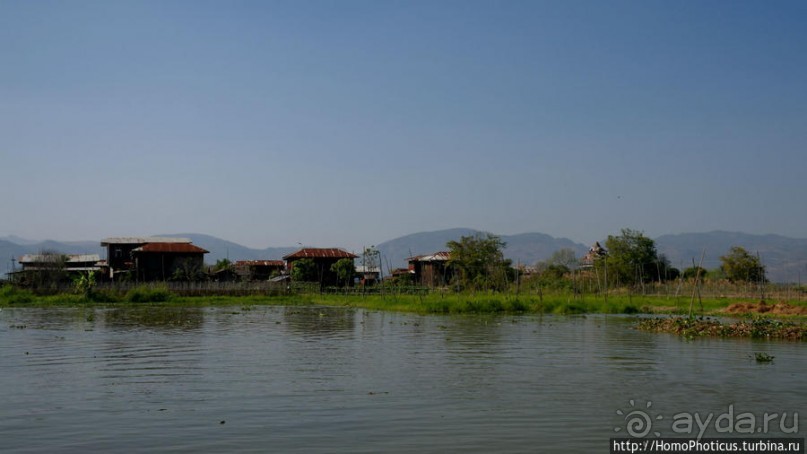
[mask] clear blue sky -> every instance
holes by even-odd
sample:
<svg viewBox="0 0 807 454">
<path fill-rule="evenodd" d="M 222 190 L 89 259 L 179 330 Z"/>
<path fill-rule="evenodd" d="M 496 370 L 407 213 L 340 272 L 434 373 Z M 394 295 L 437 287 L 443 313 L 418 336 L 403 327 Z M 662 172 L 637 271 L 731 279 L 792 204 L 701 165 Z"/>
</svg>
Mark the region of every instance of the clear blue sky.
<svg viewBox="0 0 807 454">
<path fill-rule="evenodd" d="M 207 233 L 255 247 L 304 244 L 356 248 L 418 231 L 468 226 L 503 234 L 540 232 L 588 243 L 630 226 L 652 236 L 719 229 L 807 238 L 807 2 L 801 1 L 341 1 L 0 1 L 0 233 L 37 239 L 92 240 L 113 236 L 189 232 Z"/>
</svg>

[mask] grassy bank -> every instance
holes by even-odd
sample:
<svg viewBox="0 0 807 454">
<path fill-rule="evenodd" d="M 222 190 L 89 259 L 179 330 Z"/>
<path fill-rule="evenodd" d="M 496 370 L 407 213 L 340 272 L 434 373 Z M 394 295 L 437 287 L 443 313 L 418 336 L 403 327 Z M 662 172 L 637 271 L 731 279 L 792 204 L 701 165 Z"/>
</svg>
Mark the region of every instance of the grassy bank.
<svg viewBox="0 0 807 454">
<path fill-rule="evenodd" d="M 435 292 L 420 295 L 391 293 L 370 295 L 302 293 L 283 295 L 211 296 L 178 296 L 160 285 L 133 287 L 124 293 L 105 290 L 83 294 L 65 293 L 41 296 L 26 290 L 6 286 L 0 289 L 0 306 L 55 306 L 59 305 L 88 306 L 155 304 L 177 306 L 284 305 L 326 305 L 430 314 L 511 313 L 574 314 L 589 313 L 624 314 L 651 313 L 688 314 L 691 298 L 659 296 L 640 296 L 615 292 L 607 297 L 600 295 L 573 295 L 569 293 L 473 293 Z M 726 297 L 702 299 L 702 307 L 696 300 L 692 312 L 697 315 L 722 313 L 729 305 L 748 300 Z M 805 305 L 794 301 L 795 305 Z"/>
<path fill-rule="evenodd" d="M 469 293 L 435 292 L 423 295 L 399 294 L 348 295 L 334 294 L 304 293 L 288 295 L 271 295 L 181 297 L 158 285 L 132 288 L 123 293 L 105 291 L 86 294 L 64 293 L 46 296 L 38 296 L 29 291 L 10 287 L 0 288 L 0 306 L 110 305 L 141 304 L 154 304 L 184 306 L 275 305 L 315 305 L 338 306 L 430 314 L 516 313 L 569 314 L 598 313 L 611 314 L 662 313 L 671 314 L 688 314 L 691 298 L 674 298 L 663 296 L 640 296 L 616 293 L 605 297 L 601 295 L 585 295 L 574 297 L 567 293 L 522 294 L 504 293 Z M 720 314 L 731 304 L 747 301 L 735 298 L 711 298 L 702 300 L 702 306 L 696 301 L 692 312 L 696 315 Z"/>
</svg>

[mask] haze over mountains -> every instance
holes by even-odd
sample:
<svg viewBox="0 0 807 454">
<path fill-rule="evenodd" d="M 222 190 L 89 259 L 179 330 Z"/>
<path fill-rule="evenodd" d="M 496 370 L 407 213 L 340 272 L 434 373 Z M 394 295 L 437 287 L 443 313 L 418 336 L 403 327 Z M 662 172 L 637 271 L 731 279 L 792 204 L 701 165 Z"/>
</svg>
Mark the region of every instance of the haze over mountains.
<svg viewBox="0 0 807 454">
<path fill-rule="evenodd" d="M 659 253 L 667 256 L 673 266 L 680 268 L 690 267 L 693 259 L 699 260 L 702 251 L 706 251 L 704 267 L 711 269 L 720 266 L 719 257 L 727 253 L 731 246 L 742 246 L 752 253 L 758 253 L 768 270 L 768 278 L 775 282 L 796 282 L 807 279 L 807 239 L 798 239 L 775 235 L 755 235 L 736 232 L 716 231 L 705 233 L 689 233 L 661 236 L 654 239 Z M 465 227 L 429 232 L 421 232 L 396 238 L 376 245 L 382 254 L 384 272 L 391 268 L 406 267 L 406 257 L 446 250 L 446 242 L 479 232 Z M 589 246 L 566 238 L 557 238 L 541 233 L 525 233 L 516 235 L 501 235 L 502 240 L 506 242 L 505 255 L 515 263 L 531 265 L 548 258 L 557 250 L 567 248 L 574 250 L 578 258 L 587 252 Z M 39 241 L 9 236 L 0 238 L 0 274 L 12 270 L 12 258 L 18 258 L 22 255 L 49 250 L 72 254 L 98 254 L 105 259 L 105 250 L 100 247 L 100 241 L 79 241 L 73 242 Z M 255 249 L 209 235 L 190 233 L 159 234 L 159 236 L 189 237 L 193 243 L 210 251 L 204 258 L 208 264 L 227 257 L 231 260 L 279 259 L 284 255 L 297 250 L 299 246 L 274 247 Z M 340 245 L 317 245 L 325 248 Z M 351 251 L 358 255 L 362 251 Z"/>
</svg>

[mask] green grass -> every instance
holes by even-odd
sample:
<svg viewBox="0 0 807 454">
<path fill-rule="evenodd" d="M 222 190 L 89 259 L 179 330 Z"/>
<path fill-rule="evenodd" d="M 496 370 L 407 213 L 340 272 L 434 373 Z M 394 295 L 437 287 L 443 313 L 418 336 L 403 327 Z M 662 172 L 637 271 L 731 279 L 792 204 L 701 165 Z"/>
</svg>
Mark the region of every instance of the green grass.
<svg viewBox="0 0 807 454">
<path fill-rule="evenodd" d="M 639 313 L 640 307 L 618 300 L 606 302 L 602 299 L 587 298 L 573 300 L 562 295 L 538 297 L 539 296 L 489 293 L 467 294 L 445 294 L 434 293 L 420 296 L 414 295 L 373 295 L 367 296 L 317 295 L 309 297 L 314 304 L 353 307 L 380 310 L 386 310 L 421 313 L 455 314 L 510 313 L 537 313 L 568 314 L 591 313 Z"/>
<path fill-rule="evenodd" d="M 174 296 L 166 287 L 159 287 L 141 286 L 132 289 L 125 294 L 125 301 L 133 303 L 144 303 L 148 302 L 153 303 L 169 302 Z"/>
<path fill-rule="evenodd" d="M 472 293 L 434 292 L 426 294 L 332 294 L 304 293 L 288 295 L 214 296 L 199 296 L 185 297 L 174 295 L 163 286 L 143 286 L 132 289 L 124 295 L 109 290 L 94 291 L 89 295 L 67 293 L 48 296 L 38 296 L 26 290 L 16 289 L 8 286 L 0 288 L 0 306 L 39 306 L 62 305 L 113 306 L 137 305 L 146 303 L 167 306 L 230 306 L 273 305 L 282 306 L 315 305 L 337 306 L 429 314 L 535 313 L 544 314 L 571 314 L 594 313 L 616 314 L 661 313 L 680 315 L 688 314 L 691 297 L 641 296 L 615 291 L 608 296 L 587 294 L 574 297 L 570 292 L 560 291 L 554 293 L 546 292 L 540 296 L 534 293 L 504 293 L 482 292 Z M 705 298 L 703 302 L 703 311 L 696 300 L 693 308 L 694 315 L 715 314 L 730 304 L 749 300 L 734 298 Z M 791 304 L 803 305 L 806 303 L 791 301 Z"/>
<path fill-rule="evenodd" d="M 36 298 L 34 294 L 28 290 L 18 289 L 11 286 L 4 286 L 0 288 L 0 303 L 7 305 L 24 305 L 33 303 Z"/>
</svg>

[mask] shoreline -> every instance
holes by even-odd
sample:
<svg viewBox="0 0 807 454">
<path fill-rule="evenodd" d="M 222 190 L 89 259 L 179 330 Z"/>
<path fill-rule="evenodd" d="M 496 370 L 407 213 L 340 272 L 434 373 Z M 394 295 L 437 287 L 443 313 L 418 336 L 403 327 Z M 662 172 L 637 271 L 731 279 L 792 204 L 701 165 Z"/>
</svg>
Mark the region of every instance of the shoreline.
<svg viewBox="0 0 807 454">
<path fill-rule="evenodd" d="M 335 307 L 430 315 L 580 315 L 593 314 L 642 316 L 634 324 L 636 329 L 650 332 L 676 334 L 690 340 L 700 337 L 771 339 L 798 341 L 807 340 L 807 304 L 800 302 L 753 303 L 744 298 L 715 298 L 703 300 L 703 312 L 697 302 L 693 307 L 692 317 L 688 315 L 691 299 L 656 296 L 611 295 L 607 299 L 601 295 L 579 295 L 575 298 L 566 294 L 450 293 L 433 293 L 425 295 L 400 294 L 372 295 L 303 293 L 290 295 L 204 296 L 176 296 L 162 289 L 140 290 L 112 300 L 101 301 L 77 294 L 65 293 L 47 296 L 36 296 L 29 292 L 5 288 L 0 290 L 0 308 L 47 308 L 70 307 L 92 309 L 96 308 L 169 309 L 209 307 L 238 307 L 245 311 L 257 306 L 310 306 Z M 713 317 L 728 318 L 734 321 L 718 321 Z M 755 310 L 756 312 L 737 312 L 742 310 Z"/>
<path fill-rule="evenodd" d="M 499 313 L 510 314 L 528 313 L 541 314 L 643 314 L 688 316 L 690 309 L 693 316 L 716 316 L 737 317 L 758 316 L 787 319 L 807 319 L 807 302 L 794 300 L 758 301 L 737 297 L 704 298 L 701 304 L 685 296 L 629 295 L 615 293 L 607 296 L 599 294 L 535 293 L 470 292 L 462 293 L 437 291 L 426 294 L 389 293 L 383 294 L 350 294 L 303 292 L 288 294 L 213 296 L 179 296 L 163 288 L 137 288 L 125 294 L 114 294 L 107 292 L 93 292 L 89 294 L 63 293 L 41 296 L 26 290 L 6 287 L 0 289 L 0 307 L 69 306 L 102 306 L 119 307 L 144 304 L 178 306 L 285 305 L 291 306 L 308 305 L 339 306 L 427 314 Z"/>
</svg>

